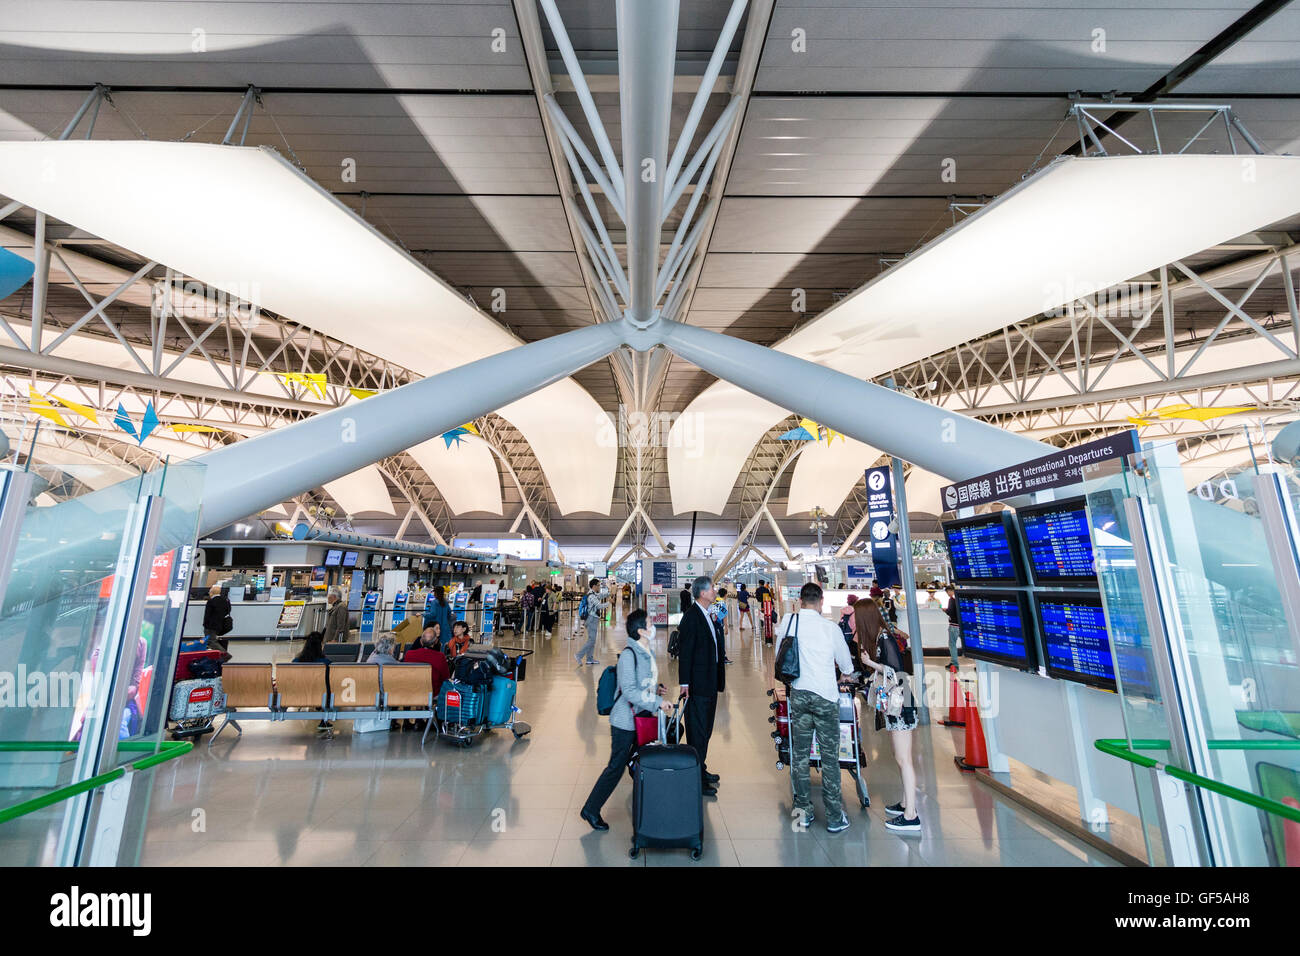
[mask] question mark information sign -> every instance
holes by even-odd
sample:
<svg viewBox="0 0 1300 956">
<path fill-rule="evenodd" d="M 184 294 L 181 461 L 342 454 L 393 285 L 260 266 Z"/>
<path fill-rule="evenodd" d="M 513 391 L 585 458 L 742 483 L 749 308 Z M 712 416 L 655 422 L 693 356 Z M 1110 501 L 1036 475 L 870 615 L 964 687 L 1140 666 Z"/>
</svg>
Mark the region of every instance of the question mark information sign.
<svg viewBox="0 0 1300 956">
<path fill-rule="evenodd" d="M 893 587 L 901 584 L 898 561 L 897 535 L 892 529 L 894 514 L 891 469 L 887 466 L 866 469 L 867 505 L 868 516 L 867 533 L 875 576 L 882 587 Z"/>
</svg>

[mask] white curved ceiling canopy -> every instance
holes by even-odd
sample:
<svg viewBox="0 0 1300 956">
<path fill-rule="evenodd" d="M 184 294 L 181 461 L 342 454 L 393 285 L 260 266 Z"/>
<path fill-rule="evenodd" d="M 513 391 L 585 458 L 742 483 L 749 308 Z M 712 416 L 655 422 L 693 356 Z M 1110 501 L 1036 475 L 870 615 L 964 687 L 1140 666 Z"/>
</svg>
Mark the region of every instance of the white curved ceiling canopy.
<svg viewBox="0 0 1300 956">
<path fill-rule="evenodd" d="M 1061 159 L 1035 174 L 778 343 L 775 348 L 865 380 L 1062 305 L 1288 217 L 1300 213 L 1300 158 L 1285 156 L 1143 155 Z M 674 511 L 721 512 L 745 460 L 762 434 L 788 412 L 719 380 L 699 394 L 674 425 L 674 432 L 688 425 L 710 453 L 707 459 L 689 456 L 679 441 L 669 441 L 668 465 Z"/>
<path fill-rule="evenodd" d="M 438 437 L 412 447 L 407 451 L 433 481 L 450 509 L 458 515 L 474 512 L 485 512 L 500 516 L 503 512 L 500 478 L 492 452 L 484 440 L 468 435 L 448 446 L 442 438 Z"/>
<path fill-rule="evenodd" d="M 833 439 L 830 443 L 814 442 L 801 453 L 795 464 L 789 488 L 786 511 L 786 517 L 809 512 L 817 505 L 833 514 L 838 511 L 856 483 L 864 480 L 865 469 L 880 457 L 880 451 L 859 441 L 846 437 Z"/>
<path fill-rule="evenodd" d="M 271 149 L 151 141 L 45 141 L 0 143 L 0 193 L 241 298 L 424 375 L 432 375 L 523 344 Z M 574 381 L 566 378 L 500 411 L 526 437 L 549 480 L 560 511 L 610 513 L 618 449 L 597 442 L 599 405 Z"/>
<path fill-rule="evenodd" d="M 323 485 L 324 490 L 350 516 L 370 514 L 396 515 L 386 484 L 377 465 L 369 465 L 364 468 Z"/>
</svg>

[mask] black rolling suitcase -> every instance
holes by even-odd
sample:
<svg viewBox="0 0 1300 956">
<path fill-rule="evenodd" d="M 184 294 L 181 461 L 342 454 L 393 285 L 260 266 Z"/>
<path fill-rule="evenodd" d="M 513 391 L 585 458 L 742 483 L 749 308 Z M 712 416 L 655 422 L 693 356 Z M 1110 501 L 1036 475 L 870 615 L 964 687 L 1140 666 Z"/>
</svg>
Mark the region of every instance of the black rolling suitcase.
<svg viewBox="0 0 1300 956">
<path fill-rule="evenodd" d="M 633 836 L 630 857 L 636 859 L 642 848 L 689 848 L 693 861 L 701 858 L 703 847 L 703 803 L 701 770 L 697 752 L 690 746 L 665 744 L 665 717 L 659 711 L 659 741 L 639 748 L 632 760 L 633 790 Z"/>
</svg>

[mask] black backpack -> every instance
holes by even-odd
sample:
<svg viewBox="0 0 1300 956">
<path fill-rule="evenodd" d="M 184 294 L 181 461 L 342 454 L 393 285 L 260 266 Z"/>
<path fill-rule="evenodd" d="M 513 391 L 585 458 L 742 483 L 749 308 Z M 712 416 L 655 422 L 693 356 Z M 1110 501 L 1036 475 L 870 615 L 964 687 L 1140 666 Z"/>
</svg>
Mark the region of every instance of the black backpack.
<svg viewBox="0 0 1300 956">
<path fill-rule="evenodd" d="M 786 632 L 778 648 L 775 659 L 775 677 L 777 681 L 786 684 L 791 684 L 800 677 L 800 657 L 798 639 L 798 625 L 799 615 L 796 611 L 792 616 Z"/>
<path fill-rule="evenodd" d="M 618 681 L 617 670 L 617 665 L 610 665 L 605 668 L 598 682 L 597 691 L 597 711 L 599 716 L 608 716 L 611 712 L 621 693 Z"/>
<path fill-rule="evenodd" d="M 455 659 L 454 676 L 458 682 L 473 686 L 479 686 L 490 684 L 497 669 L 485 659 L 477 657 L 462 656 Z"/>
<path fill-rule="evenodd" d="M 667 651 L 670 657 L 674 659 L 678 657 L 680 650 L 680 634 L 678 629 L 673 629 L 670 634 L 667 646 Z"/>
</svg>

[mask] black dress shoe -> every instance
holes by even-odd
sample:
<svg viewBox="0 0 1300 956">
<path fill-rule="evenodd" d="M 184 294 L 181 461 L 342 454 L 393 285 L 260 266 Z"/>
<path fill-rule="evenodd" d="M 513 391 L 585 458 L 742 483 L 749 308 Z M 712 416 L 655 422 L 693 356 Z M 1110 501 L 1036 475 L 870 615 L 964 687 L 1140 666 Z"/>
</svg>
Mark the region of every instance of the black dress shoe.
<svg viewBox="0 0 1300 956">
<path fill-rule="evenodd" d="M 720 775 L 713 773 L 705 772 L 703 775 L 704 780 L 709 784 L 715 785 L 720 782 Z"/>
<path fill-rule="evenodd" d="M 584 810 L 580 812 L 581 818 L 591 826 L 593 830 L 600 831 L 607 831 L 610 829 L 608 824 L 603 818 L 598 815 L 592 815 Z"/>
<path fill-rule="evenodd" d="M 719 793 L 717 787 L 707 783 L 702 789 L 702 795 L 708 797 L 715 796 Z"/>
</svg>

